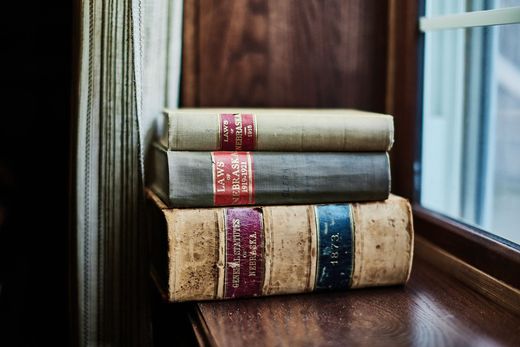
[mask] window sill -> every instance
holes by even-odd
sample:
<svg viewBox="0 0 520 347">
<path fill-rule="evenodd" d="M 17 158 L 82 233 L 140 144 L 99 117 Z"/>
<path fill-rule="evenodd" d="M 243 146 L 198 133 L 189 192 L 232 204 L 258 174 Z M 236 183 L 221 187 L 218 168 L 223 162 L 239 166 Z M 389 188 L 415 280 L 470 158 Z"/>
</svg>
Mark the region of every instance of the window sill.
<svg viewBox="0 0 520 347">
<path fill-rule="evenodd" d="M 414 215 L 414 228 L 416 233 L 440 248 L 479 270 L 515 288 L 520 288 L 520 253 L 518 250 L 487 236 L 464 224 L 453 220 L 415 204 L 413 207 Z"/>
<path fill-rule="evenodd" d="M 402 287 L 372 288 L 345 292 L 284 296 L 191 304 L 190 320 L 199 345 L 225 346 L 262 345 L 280 344 L 285 345 L 360 345 L 420 345 L 434 340 L 436 345 L 516 345 L 520 344 L 520 336 L 513 333 L 520 323 L 519 316 L 479 294 L 423 259 L 426 241 L 418 236 L 418 246 L 411 278 L 407 285 Z"/>
</svg>

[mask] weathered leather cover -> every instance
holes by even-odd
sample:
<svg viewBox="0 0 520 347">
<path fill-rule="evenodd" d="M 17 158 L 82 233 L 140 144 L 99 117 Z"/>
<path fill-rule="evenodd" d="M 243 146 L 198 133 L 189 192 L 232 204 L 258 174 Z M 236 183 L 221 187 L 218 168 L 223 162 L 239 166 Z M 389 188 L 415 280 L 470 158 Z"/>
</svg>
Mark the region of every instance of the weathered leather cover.
<svg viewBox="0 0 520 347">
<path fill-rule="evenodd" d="M 352 288 L 405 284 L 409 277 L 412 263 L 414 235 L 410 205 L 407 200 L 393 195 L 383 202 L 316 205 L 244 207 L 195 209 L 169 209 L 154 192 L 148 191 L 149 206 L 154 212 L 150 214 L 152 223 L 152 274 L 165 298 L 170 302 L 221 299 L 237 297 L 229 294 L 233 282 L 227 281 L 226 273 L 239 265 L 229 261 L 229 253 L 238 248 L 240 257 L 246 260 L 241 266 L 242 273 L 237 278 L 237 288 L 246 283 L 257 287 L 240 296 L 257 296 L 309 292 L 317 290 L 342 290 Z M 249 223 L 243 223 L 239 233 L 233 235 L 234 243 L 230 243 L 229 216 L 231 211 L 236 214 L 246 211 L 261 215 L 261 230 L 254 239 L 254 247 L 246 248 Z M 345 215 L 332 212 L 326 224 L 317 215 L 324 211 L 339 211 L 350 211 Z M 338 229 L 338 221 L 342 230 L 335 231 L 348 234 L 348 238 L 339 239 L 333 228 Z M 260 281 L 257 285 L 253 282 L 247 283 L 248 278 Z M 334 253 L 336 249 L 345 251 L 338 255 Z M 339 264 L 348 264 L 339 268 L 333 268 Z M 348 220 L 348 225 L 340 222 Z"/>
<path fill-rule="evenodd" d="M 253 162 L 254 204 L 262 205 L 319 203 L 385 200 L 390 192 L 390 173 L 389 160 L 387 152 L 249 152 Z M 159 146 L 155 146 L 153 155 L 154 167 L 151 187 L 166 203 L 169 207 L 215 207 L 215 191 L 212 152 L 197 152 L 167 151 Z"/>
<path fill-rule="evenodd" d="M 222 129 L 219 122 L 219 114 L 252 114 L 255 118 L 255 149 L 247 148 L 243 150 L 274 151 L 310 151 L 389 151 L 393 145 L 394 137 L 393 117 L 388 115 L 348 109 L 209 109 L 199 108 L 197 109 L 187 109 L 165 110 L 163 132 L 161 138 L 162 145 L 171 150 L 186 151 L 205 151 L 222 150 L 220 140 Z"/>
</svg>

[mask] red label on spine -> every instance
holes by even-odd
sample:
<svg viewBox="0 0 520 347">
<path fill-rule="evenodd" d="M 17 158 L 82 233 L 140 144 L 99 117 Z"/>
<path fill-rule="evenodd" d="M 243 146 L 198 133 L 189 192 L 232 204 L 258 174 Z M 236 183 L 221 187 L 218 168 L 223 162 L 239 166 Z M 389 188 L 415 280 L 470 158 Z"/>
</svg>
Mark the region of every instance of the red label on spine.
<svg viewBox="0 0 520 347">
<path fill-rule="evenodd" d="M 214 202 L 214 206 L 247 205 L 255 204 L 254 177 L 253 155 L 249 152 L 212 152 L 213 178 Z"/>
<path fill-rule="evenodd" d="M 220 114 L 220 150 L 229 151 L 244 151 L 255 150 L 256 144 L 256 139 L 255 116 L 252 114 Z"/>
<path fill-rule="evenodd" d="M 224 291 L 224 298 L 231 298 L 249 296 L 256 296 L 261 294 L 263 274 L 264 273 L 263 242 L 263 225 L 262 212 L 260 208 L 231 208 L 226 210 L 225 216 L 226 234 L 226 259 Z"/>
</svg>

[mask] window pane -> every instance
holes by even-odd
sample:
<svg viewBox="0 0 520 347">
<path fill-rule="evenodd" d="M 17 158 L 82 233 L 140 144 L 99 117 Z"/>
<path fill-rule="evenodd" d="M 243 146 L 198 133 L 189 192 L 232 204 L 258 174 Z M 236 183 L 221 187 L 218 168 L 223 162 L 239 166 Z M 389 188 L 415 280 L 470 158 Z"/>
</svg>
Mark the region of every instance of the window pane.
<svg viewBox="0 0 520 347">
<path fill-rule="evenodd" d="M 496 105 L 495 140 L 492 190 L 493 196 L 491 226 L 492 230 L 497 230 L 498 234 L 520 244 L 520 224 L 518 220 L 520 209 L 520 25 L 497 27 L 498 35 L 497 49 L 495 65 L 495 79 L 494 84 L 496 89 L 497 99 Z"/>
<path fill-rule="evenodd" d="M 422 153 L 421 202 L 424 206 L 482 228 L 520 245 L 520 224 L 517 216 L 520 210 L 520 24 L 510 25 L 464 29 L 433 31 L 425 34 L 425 52 Z"/>
<path fill-rule="evenodd" d="M 425 12 L 425 16 L 429 17 L 453 14 L 472 11 L 483 10 L 497 9 L 509 7 L 520 6 L 520 0 L 470 0 L 434 0 L 432 1 L 427 1 Z"/>
</svg>

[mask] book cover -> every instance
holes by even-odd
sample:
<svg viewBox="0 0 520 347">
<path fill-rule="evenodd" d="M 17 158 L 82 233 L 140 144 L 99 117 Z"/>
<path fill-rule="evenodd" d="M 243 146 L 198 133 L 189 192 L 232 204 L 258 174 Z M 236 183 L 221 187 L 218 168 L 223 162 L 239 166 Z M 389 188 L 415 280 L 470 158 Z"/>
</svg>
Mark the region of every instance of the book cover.
<svg viewBox="0 0 520 347">
<path fill-rule="evenodd" d="M 152 276 L 166 299 L 171 302 L 184 301 L 222 299 L 308 292 L 403 284 L 408 280 L 411 269 L 414 237 L 411 208 L 407 200 L 393 195 L 383 202 L 280 206 L 266 206 L 196 209 L 169 209 L 154 192 L 148 191 L 148 196 L 152 237 Z"/>
<path fill-rule="evenodd" d="M 324 203 L 352 201 L 368 201 L 383 200 L 387 198 L 390 190 L 390 174 L 389 159 L 386 152 L 225 152 L 200 152 L 168 151 L 158 145 L 152 149 L 153 170 L 150 170 L 151 188 L 171 207 L 208 207 L 219 206 Z"/>
<path fill-rule="evenodd" d="M 392 116 L 355 110 L 341 109 L 318 110 L 298 109 L 179 109 L 179 110 L 164 110 L 164 121 L 161 142 L 164 147 L 170 150 L 187 151 L 283 151 L 287 152 L 298 151 L 306 152 L 323 151 L 388 151 L 392 148 L 394 132 Z"/>
</svg>

